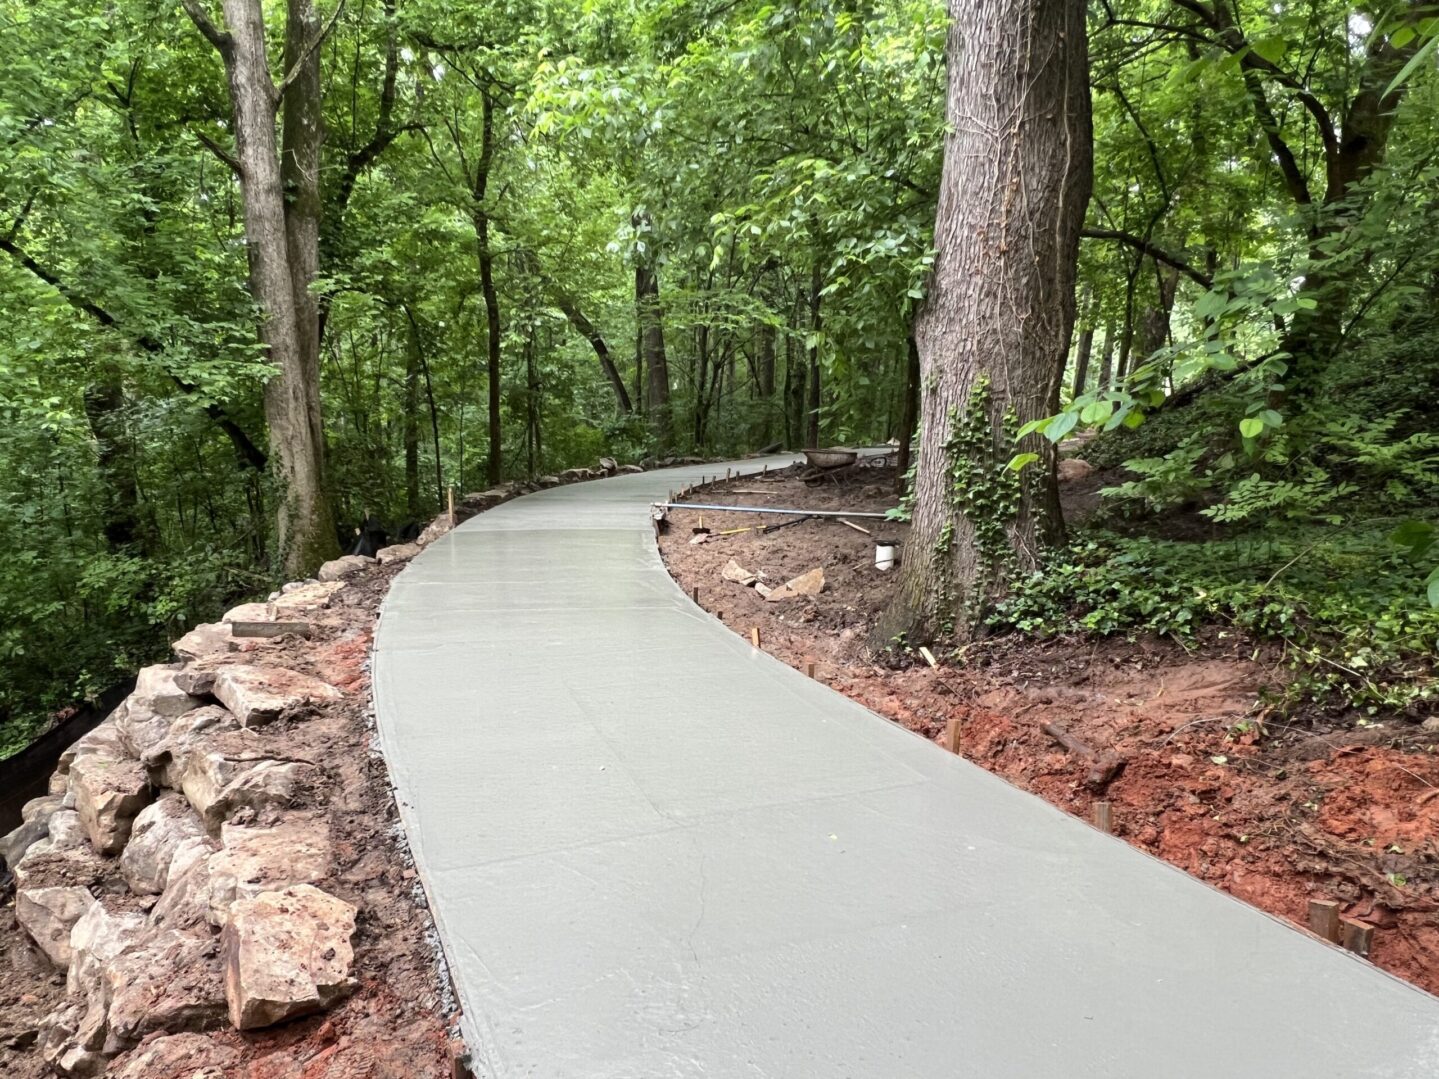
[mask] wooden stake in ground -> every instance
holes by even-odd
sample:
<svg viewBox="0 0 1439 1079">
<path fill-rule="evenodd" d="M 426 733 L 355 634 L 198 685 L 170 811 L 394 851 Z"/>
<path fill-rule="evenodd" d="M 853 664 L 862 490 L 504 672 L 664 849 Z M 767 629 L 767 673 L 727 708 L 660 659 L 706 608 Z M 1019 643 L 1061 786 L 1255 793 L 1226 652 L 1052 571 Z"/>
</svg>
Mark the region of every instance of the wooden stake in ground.
<svg viewBox="0 0 1439 1079">
<path fill-rule="evenodd" d="M 816 663 L 812 660 L 808 660 L 805 665 L 805 675 L 813 680 L 816 676 Z"/>
<path fill-rule="evenodd" d="M 452 528 L 456 525 L 455 509 L 455 500 L 454 498 L 455 490 L 452 484 L 447 489 L 448 513 L 450 524 Z"/>
<path fill-rule="evenodd" d="M 753 627 L 750 633 L 752 645 L 755 649 L 761 649 L 761 638 L 760 629 L 757 627 Z"/>
<path fill-rule="evenodd" d="M 1370 951 L 1374 927 L 1362 921 L 1345 917 L 1340 919 L 1341 923 L 1341 942 L 1344 948 L 1361 956 L 1367 957 Z"/>
<path fill-rule="evenodd" d="M 697 585 L 692 587 L 692 599 L 695 604 L 699 606 L 699 588 Z"/>
<path fill-rule="evenodd" d="M 961 753 L 961 719 L 957 716 L 951 716 L 947 723 L 945 738 L 945 748 L 952 753 L 957 754 Z"/>
<path fill-rule="evenodd" d="M 1326 900 L 1310 900 L 1308 906 L 1308 924 L 1311 931 L 1325 940 L 1335 943 L 1339 943 L 1341 932 L 1340 903 Z"/>
<path fill-rule="evenodd" d="M 1093 822 L 1096 828 L 1108 834 L 1113 834 L 1112 805 L 1107 801 L 1099 801 L 1094 803 L 1092 810 L 1093 814 Z"/>
</svg>

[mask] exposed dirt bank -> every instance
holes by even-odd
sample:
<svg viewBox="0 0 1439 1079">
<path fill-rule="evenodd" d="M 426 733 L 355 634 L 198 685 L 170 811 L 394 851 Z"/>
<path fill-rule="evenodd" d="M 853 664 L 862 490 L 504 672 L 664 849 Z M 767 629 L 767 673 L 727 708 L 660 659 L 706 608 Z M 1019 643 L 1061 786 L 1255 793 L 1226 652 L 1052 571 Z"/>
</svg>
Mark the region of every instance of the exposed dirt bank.
<svg viewBox="0 0 1439 1079">
<path fill-rule="evenodd" d="M 1189 651 L 1171 641 L 1001 638 L 978 643 L 932 670 L 916 652 L 895 659 L 869 656 L 865 636 L 891 595 L 897 575 L 875 569 L 872 538 L 834 521 L 812 520 L 771 533 L 726 531 L 784 519 L 733 512 L 704 512 L 705 542 L 692 543 L 701 514 L 673 510 L 660 547 L 673 576 L 705 608 L 743 636 L 758 628 L 762 647 L 877 712 L 943 745 L 951 720 L 958 720 L 959 750 L 979 765 L 1085 819 L 1100 798 L 1110 803 L 1117 836 L 1274 915 L 1305 925 L 1309 899 L 1340 900 L 1345 915 L 1374 925 L 1372 961 L 1431 992 L 1439 993 L 1439 735 L 1400 716 L 1371 717 L 1360 726 L 1315 714 L 1275 719 L 1263 691 L 1284 679 L 1271 650 L 1232 634 L 1212 633 Z M 790 472 L 711 485 L 695 497 L 707 503 L 881 511 L 893 503 L 893 473 L 858 469 L 846 483 L 808 487 Z M 723 576 L 731 560 L 770 587 L 822 566 L 827 586 L 821 594 L 770 603 L 753 588 Z M 1123 759 L 1123 769 L 1107 784 L 1088 784 L 1092 763 L 1067 751 L 1043 727 L 1048 724 Z M 905 539 L 905 527 L 853 518 L 854 523 L 886 538 Z M 1067 508 L 1093 497 L 1089 482 L 1066 487 Z"/>
</svg>

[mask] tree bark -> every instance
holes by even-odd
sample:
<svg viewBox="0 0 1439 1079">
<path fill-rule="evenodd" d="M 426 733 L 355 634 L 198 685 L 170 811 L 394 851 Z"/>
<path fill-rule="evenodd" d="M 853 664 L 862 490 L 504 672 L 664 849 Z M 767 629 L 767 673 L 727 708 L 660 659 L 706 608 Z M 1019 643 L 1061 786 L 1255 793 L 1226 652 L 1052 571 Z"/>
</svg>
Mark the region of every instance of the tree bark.
<svg viewBox="0 0 1439 1079">
<path fill-rule="evenodd" d="M 556 303 L 576 331 L 589 342 L 595 352 L 607 379 L 615 392 L 617 406 L 620 413 L 627 416 L 633 412 L 633 406 L 622 377 L 609 351 L 607 343 L 598 328 L 587 318 L 570 297 L 556 294 Z"/>
<path fill-rule="evenodd" d="M 108 549 L 113 552 L 120 552 L 139 544 L 142 552 L 148 545 L 148 529 L 144 528 L 140 506 L 135 445 L 129 434 L 125 414 L 127 403 L 122 383 L 117 373 L 103 369 L 96 380 L 86 385 L 83 392 L 83 409 L 96 447 L 97 465 L 102 487 L 101 509 L 102 529 Z"/>
<path fill-rule="evenodd" d="M 403 399 L 402 436 L 405 464 L 406 511 L 409 522 L 419 522 L 421 515 L 419 469 L 419 383 L 421 375 L 421 344 L 417 327 L 413 320 L 406 320 L 408 325 L 405 377 Z"/>
<path fill-rule="evenodd" d="M 1093 323 L 1097 308 L 1097 301 L 1093 300 L 1090 289 L 1086 289 L 1084 305 L 1085 309 L 1085 323 L 1079 333 L 1077 345 L 1075 374 L 1072 389 L 1072 397 L 1079 397 L 1084 391 L 1092 353 L 1095 328 Z"/>
<path fill-rule="evenodd" d="M 658 279 L 647 257 L 636 264 L 635 275 L 635 293 L 637 317 L 640 328 L 640 358 L 648 373 L 647 404 L 655 426 L 660 449 L 667 449 L 673 441 L 668 364 L 664 339 Z"/>
<path fill-rule="evenodd" d="M 274 477 L 281 490 L 277 534 L 282 569 L 290 575 L 304 575 L 337 550 L 333 517 L 325 489 L 323 433 L 318 375 L 318 321 L 308 290 L 318 264 L 318 222 L 319 83 L 317 49 L 311 47 L 307 0 L 290 0 L 285 56 L 297 60 L 287 68 L 296 75 L 285 92 L 286 152 L 283 166 L 274 128 L 279 91 L 270 74 L 266 52 L 263 8 L 258 0 L 223 0 L 224 32 L 214 27 L 196 0 L 185 0 L 186 11 L 224 59 L 231 99 L 236 155 L 243 194 L 250 288 L 261 314 L 259 335 L 276 369 L 264 392 Z M 292 224 L 285 200 L 288 180 L 297 203 Z"/>
<path fill-rule="evenodd" d="M 821 299 L 822 279 L 818 259 L 816 259 L 812 272 L 809 296 L 810 324 L 814 342 L 807 350 L 808 364 L 808 395 L 806 413 L 806 445 L 811 448 L 820 448 L 821 373 L 818 338 L 822 328 Z"/>
<path fill-rule="evenodd" d="M 486 315 L 487 428 L 488 441 L 487 480 L 492 487 L 500 482 L 502 474 L 501 375 L 501 320 L 498 296 L 494 280 L 494 263 L 490 240 L 490 214 L 485 200 L 494 153 L 493 100 L 487 92 L 482 97 L 482 134 L 481 149 L 472 181 L 473 225 L 476 236 L 481 289 Z"/>
<path fill-rule="evenodd" d="M 919 349 L 913 333 L 907 335 L 907 354 L 904 396 L 900 423 L 896 486 L 898 493 L 903 494 L 907 480 L 906 476 L 910 467 L 915 431 L 918 420 L 921 390 L 922 370 Z"/>
<path fill-rule="evenodd" d="M 936 226 L 936 260 L 931 286 L 915 323 L 922 368 L 922 453 L 917 476 L 913 522 L 896 597 L 876 627 L 876 643 L 936 633 L 970 637 L 1013 576 L 1033 570 L 1063 534 L 1055 478 L 1057 450 L 1038 435 L 1014 443 L 1018 426 L 1056 413 L 1074 317 L 1074 287 L 1079 235 L 1091 187 L 1091 138 L 1084 0 L 950 0 L 948 121 Z M 1040 460 L 1020 473 L 1007 467 L 1016 450 L 1035 452 Z"/>
</svg>

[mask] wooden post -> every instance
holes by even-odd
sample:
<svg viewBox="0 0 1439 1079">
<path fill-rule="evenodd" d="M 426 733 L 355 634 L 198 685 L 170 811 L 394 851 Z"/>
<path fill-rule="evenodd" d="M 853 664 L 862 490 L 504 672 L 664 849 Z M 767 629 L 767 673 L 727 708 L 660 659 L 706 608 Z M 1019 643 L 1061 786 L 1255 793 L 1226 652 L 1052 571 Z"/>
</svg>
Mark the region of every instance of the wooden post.
<svg viewBox="0 0 1439 1079">
<path fill-rule="evenodd" d="M 697 606 L 699 603 L 699 588 L 697 585 L 692 588 L 692 600 Z"/>
<path fill-rule="evenodd" d="M 1308 906 L 1308 924 L 1311 931 L 1327 941 L 1338 943 L 1341 935 L 1340 916 L 1341 904 L 1335 901 L 1321 900 L 1310 900 Z"/>
<path fill-rule="evenodd" d="M 726 472 L 726 482 L 730 481 L 731 475 L 731 469 L 727 467 Z"/>
<path fill-rule="evenodd" d="M 1107 801 L 1098 801 L 1093 804 L 1092 810 L 1093 814 L 1093 822 L 1096 828 L 1108 834 L 1113 834 L 1112 805 Z"/>
<path fill-rule="evenodd" d="M 945 738 L 945 748 L 952 753 L 959 754 L 961 750 L 961 719 L 957 716 L 951 716 L 947 723 Z"/>
<path fill-rule="evenodd" d="M 750 634 L 752 646 L 756 649 L 761 649 L 761 635 L 758 627 L 752 627 Z"/>
<path fill-rule="evenodd" d="M 447 488 L 448 506 L 448 512 L 451 528 L 456 524 L 455 515 L 454 486 L 452 485 Z"/>
<path fill-rule="evenodd" d="M 805 665 L 805 675 L 813 680 L 816 676 L 816 665 L 814 660 L 808 660 Z"/>
<path fill-rule="evenodd" d="M 919 649 L 920 654 L 931 669 L 937 669 L 937 661 L 933 654 L 927 647 L 921 646 Z"/>
<path fill-rule="evenodd" d="M 1361 956 L 1368 956 L 1372 942 L 1374 927 L 1360 920 L 1345 917 L 1340 919 L 1342 927 L 1341 934 L 1341 941 L 1344 948 Z"/>
</svg>

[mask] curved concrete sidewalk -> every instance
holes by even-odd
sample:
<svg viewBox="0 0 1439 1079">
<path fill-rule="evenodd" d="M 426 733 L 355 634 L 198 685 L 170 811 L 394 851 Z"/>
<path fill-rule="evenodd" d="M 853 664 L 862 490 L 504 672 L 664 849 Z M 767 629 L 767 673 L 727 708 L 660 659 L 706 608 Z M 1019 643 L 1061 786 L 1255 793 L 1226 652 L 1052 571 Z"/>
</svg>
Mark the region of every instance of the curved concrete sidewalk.
<svg viewBox="0 0 1439 1079">
<path fill-rule="evenodd" d="M 1439 1075 L 1439 1001 L 1098 832 L 876 716 L 758 651 L 691 604 L 662 568 L 648 521 L 648 504 L 716 466 L 622 477 L 543 491 L 488 511 L 435 543 L 394 582 L 377 634 L 374 681 L 381 739 L 459 993 L 478 1075 L 545 1079 L 1030 1077 L 1427 1076 Z"/>
</svg>

